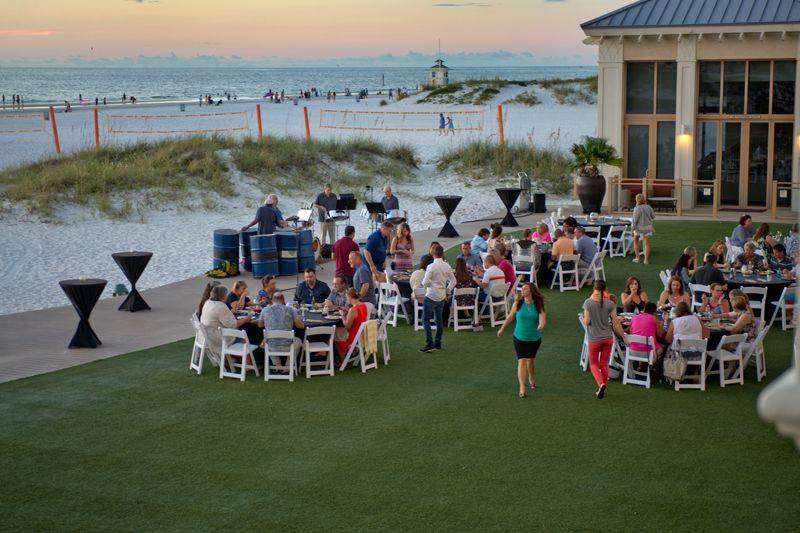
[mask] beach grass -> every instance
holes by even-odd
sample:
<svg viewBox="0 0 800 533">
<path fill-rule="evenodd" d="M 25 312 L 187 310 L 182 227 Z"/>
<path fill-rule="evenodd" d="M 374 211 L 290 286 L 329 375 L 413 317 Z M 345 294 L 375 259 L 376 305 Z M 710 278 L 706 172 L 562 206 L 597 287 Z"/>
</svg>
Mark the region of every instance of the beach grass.
<svg viewBox="0 0 800 533">
<path fill-rule="evenodd" d="M 766 341 L 768 379 L 757 384 L 752 367 L 746 373 L 746 385 L 721 388 L 711 379 L 707 391 L 675 391 L 664 384 L 648 389 L 611 382 L 605 401 L 594 399 L 595 381 L 577 365 L 583 335 L 575 317 L 589 289 L 576 294 L 544 290 L 548 322 L 536 363 L 538 390 L 518 399 L 511 331 L 498 340 L 496 331 L 444 333 L 443 351 L 420 355 L 423 334 L 404 324 L 390 329 L 391 363 L 364 374 L 354 369 L 328 377 L 266 383 L 250 374 L 245 382 L 219 379 L 208 364 L 202 377 L 188 371 L 190 340 L 0 385 L 0 472 L 0 509 L 4 530 L 217 531 L 221 530 L 474 531 L 644 531 L 794 531 L 800 521 L 800 465 L 794 445 L 757 417 L 755 406 L 758 395 L 790 365 L 793 333 L 772 329 Z M 651 265 L 631 265 L 629 257 L 607 260 L 609 289 L 619 294 L 628 275 L 637 275 L 652 298 L 659 292 L 658 270 L 670 266 L 688 243 L 702 249 L 730 230 L 730 223 L 657 221 Z"/>
<path fill-rule="evenodd" d="M 532 107 L 540 104 L 542 102 L 537 95 L 532 91 L 525 91 L 518 94 L 512 98 L 503 103 L 508 104 L 517 104 Z"/>
<path fill-rule="evenodd" d="M 572 179 L 568 168 L 569 158 L 559 150 L 540 148 L 521 142 L 507 142 L 502 145 L 488 141 L 474 141 L 448 150 L 442 153 L 437 162 L 437 168 L 441 171 L 450 171 L 477 180 L 494 180 L 506 178 L 516 178 L 519 172 L 526 172 L 536 186 L 549 193 L 562 195 L 568 193 L 572 188 Z"/>
<path fill-rule="evenodd" d="M 591 76 L 583 78 L 552 78 L 541 80 L 469 79 L 459 82 L 454 82 L 442 87 L 422 86 L 423 91 L 430 91 L 417 101 L 417 103 L 428 103 L 482 106 L 488 104 L 499 94 L 502 89 L 509 87 L 527 87 L 538 86 L 552 93 L 555 100 L 561 105 L 575 105 L 596 102 L 598 76 Z M 533 91 L 525 91 L 504 102 L 533 106 L 539 104 L 539 99 Z"/>
</svg>

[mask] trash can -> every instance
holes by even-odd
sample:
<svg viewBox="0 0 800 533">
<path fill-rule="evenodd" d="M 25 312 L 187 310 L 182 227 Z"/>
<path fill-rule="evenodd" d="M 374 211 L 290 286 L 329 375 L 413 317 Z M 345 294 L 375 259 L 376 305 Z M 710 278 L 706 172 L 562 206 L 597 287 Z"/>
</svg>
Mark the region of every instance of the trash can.
<svg viewBox="0 0 800 533">
<path fill-rule="evenodd" d="M 533 196 L 533 202 L 531 202 L 530 209 L 533 213 L 547 213 L 546 204 L 546 195 L 543 193 L 534 193 Z"/>
</svg>

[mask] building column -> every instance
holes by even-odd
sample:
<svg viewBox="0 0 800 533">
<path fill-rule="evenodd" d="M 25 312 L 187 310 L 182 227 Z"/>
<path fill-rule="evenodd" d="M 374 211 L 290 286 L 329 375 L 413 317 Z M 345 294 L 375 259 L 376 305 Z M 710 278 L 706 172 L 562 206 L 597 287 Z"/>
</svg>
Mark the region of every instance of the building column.
<svg viewBox="0 0 800 533">
<path fill-rule="evenodd" d="M 697 45 L 696 36 L 682 36 L 678 43 L 677 56 L 676 118 L 675 179 L 690 182 L 694 178 L 695 166 L 696 126 L 697 96 L 697 68 L 696 51 Z M 691 187 L 684 187 L 682 191 L 682 205 L 687 208 L 692 208 L 695 204 L 696 195 Z"/>
<path fill-rule="evenodd" d="M 623 127 L 625 104 L 624 85 L 624 61 L 623 50 L 624 42 L 617 37 L 605 37 L 599 44 L 598 79 L 598 110 L 596 135 L 606 139 L 622 155 L 623 147 Z M 605 167 L 600 170 L 606 178 L 606 202 L 612 193 L 609 178 L 621 173 L 621 169 L 614 167 Z M 612 199 L 615 206 L 617 199 Z"/>
</svg>

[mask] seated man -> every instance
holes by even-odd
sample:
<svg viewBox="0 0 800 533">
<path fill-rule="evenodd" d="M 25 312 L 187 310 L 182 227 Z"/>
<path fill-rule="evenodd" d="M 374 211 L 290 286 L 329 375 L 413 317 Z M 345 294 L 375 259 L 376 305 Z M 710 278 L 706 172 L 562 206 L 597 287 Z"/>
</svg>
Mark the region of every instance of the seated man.
<svg viewBox="0 0 800 533">
<path fill-rule="evenodd" d="M 481 228 L 478 233 L 478 234 L 474 236 L 471 242 L 471 253 L 480 257 L 480 253 L 488 253 L 488 240 L 490 236 L 490 230 L 486 228 Z"/>
<path fill-rule="evenodd" d="M 594 239 L 587 236 L 584 227 L 580 226 L 575 229 L 575 253 L 580 255 L 579 266 L 582 268 L 588 268 L 588 267 L 594 259 L 598 252 L 598 249 Z"/>
<path fill-rule="evenodd" d="M 264 328 L 267 332 L 274 331 L 294 331 L 295 328 L 302 329 L 305 327 L 296 310 L 291 307 L 286 305 L 284 296 L 282 292 L 278 291 L 272 296 L 272 305 L 263 308 L 257 323 L 259 327 Z M 301 341 L 296 336 L 293 340 L 283 339 L 275 339 L 269 341 L 269 347 L 275 351 L 286 351 L 293 342 L 298 349 Z M 278 369 L 280 371 L 286 371 L 286 361 L 282 359 Z M 269 363 L 265 360 L 265 364 Z"/>
<path fill-rule="evenodd" d="M 555 263 L 561 255 L 572 255 L 575 253 L 574 242 L 563 230 L 557 229 L 554 234 L 554 242 L 552 247 L 551 256 L 553 262 Z"/>
<path fill-rule="evenodd" d="M 484 262 L 483 274 L 481 280 L 476 280 L 479 286 L 483 289 L 479 294 L 479 300 L 481 303 L 486 300 L 491 293 L 493 287 L 497 284 L 504 284 L 506 281 L 506 277 L 504 273 L 496 264 L 496 255 L 490 254 L 485 257 Z"/>
<path fill-rule="evenodd" d="M 371 303 L 377 309 L 377 303 L 375 295 L 375 287 L 373 279 L 373 274 L 369 267 L 363 261 L 361 255 L 354 251 L 349 253 L 349 262 L 354 271 L 353 286 L 361 303 Z"/>
<path fill-rule="evenodd" d="M 317 279 L 316 270 L 311 268 L 305 270 L 304 275 L 304 281 L 299 283 L 295 292 L 294 301 L 304 305 L 317 304 L 321 304 L 326 300 L 330 293 L 330 289 L 327 284 Z"/>
<path fill-rule="evenodd" d="M 461 244 L 461 255 L 457 256 L 465 260 L 468 270 L 471 270 L 475 267 L 481 266 L 482 262 L 480 256 L 472 253 L 472 249 L 470 241 L 466 241 Z"/>
<path fill-rule="evenodd" d="M 512 263 L 505 258 L 505 246 L 501 243 L 497 243 L 496 247 L 491 249 L 490 253 L 495 259 L 496 266 L 503 272 L 505 282 L 509 283 L 510 287 L 513 286 L 516 280 L 516 272 Z"/>
<path fill-rule="evenodd" d="M 691 283 L 709 286 L 713 284 L 719 284 L 725 286 L 726 282 L 723 273 L 714 265 L 716 258 L 713 254 L 707 252 L 704 256 L 704 264 L 695 271 L 691 278 Z"/>
<path fill-rule="evenodd" d="M 344 279 L 339 276 L 333 277 L 333 289 L 330 293 L 324 304 L 325 311 L 331 312 L 347 308 L 347 286 Z"/>
<path fill-rule="evenodd" d="M 743 247 L 748 240 L 752 239 L 755 234 L 755 229 L 753 226 L 752 216 L 748 215 L 744 215 L 739 219 L 739 224 L 734 229 L 730 238 L 730 242 L 732 246 Z"/>
<path fill-rule="evenodd" d="M 764 262 L 763 258 L 756 253 L 756 244 L 752 241 L 747 241 L 744 245 L 744 252 L 737 257 L 734 263 L 734 268 L 740 268 L 746 265 L 752 266 L 753 269 L 760 270 L 763 268 Z"/>
<path fill-rule="evenodd" d="M 773 252 L 769 259 L 769 265 L 772 270 L 776 272 L 782 272 L 785 270 L 791 271 L 795 265 L 794 260 L 786 254 L 786 249 L 784 245 L 778 242 L 773 248 Z"/>
</svg>

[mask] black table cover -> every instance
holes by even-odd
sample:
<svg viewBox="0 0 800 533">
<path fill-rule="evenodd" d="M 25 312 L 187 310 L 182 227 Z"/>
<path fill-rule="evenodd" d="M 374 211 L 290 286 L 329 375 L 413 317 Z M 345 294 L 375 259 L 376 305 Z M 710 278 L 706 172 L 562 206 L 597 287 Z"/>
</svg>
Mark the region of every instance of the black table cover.
<svg viewBox="0 0 800 533">
<path fill-rule="evenodd" d="M 735 289 L 741 289 L 747 287 L 759 287 L 767 289 L 766 305 L 762 318 L 767 321 L 771 320 L 775 309 L 773 302 L 779 300 L 784 288 L 793 284 L 794 280 L 785 279 L 781 277 L 774 275 L 768 279 L 763 276 L 743 276 L 740 271 L 733 274 L 726 274 L 725 278 L 728 286 L 728 290 Z"/>
<path fill-rule="evenodd" d="M 438 236 L 447 238 L 458 237 L 458 233 L 450 221 L 452 215 L 462 199 L 462 196 L 435 196 L 435 200 L 442 211 L 446 219 L 446 221 Z"/>
<path fill-rule="evenodd" d="M 118 310 L 126 310 L 133 312 L 151 309 L 138 292 L 136 288 L 136 283 L 145 269 L 153 254 L 150 252 L 131 251 L 111 254 L 113 258 L 131 284 L 131 290 L 127 297 L 120 306 Z"/>
<path fill-rule="evenodd" d="M 90 326 L 89 319 L 91 313 L 108 281 L 101 279 L 73 279 L 58 282 L 78 314 L 80 321 L 75 334 L 69 344 L 69 348 L 80 347 L 95 348 L 102 343 Z"/>
<path fill-rule="evenodd" d="M 519 197 L 521 190 L 520 188 L 497 188 L 496 192 L 506 208 L 507 212 L 501 223 L 503 226 L 510 227 L 515 227 L 520 226 L 511 213 L 511 210 Z"/>
</svg>

